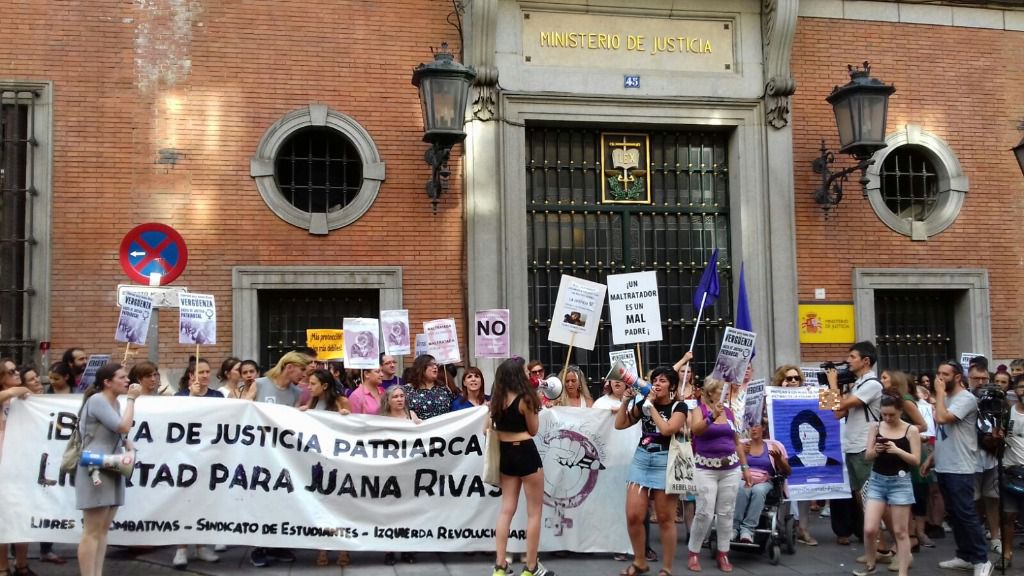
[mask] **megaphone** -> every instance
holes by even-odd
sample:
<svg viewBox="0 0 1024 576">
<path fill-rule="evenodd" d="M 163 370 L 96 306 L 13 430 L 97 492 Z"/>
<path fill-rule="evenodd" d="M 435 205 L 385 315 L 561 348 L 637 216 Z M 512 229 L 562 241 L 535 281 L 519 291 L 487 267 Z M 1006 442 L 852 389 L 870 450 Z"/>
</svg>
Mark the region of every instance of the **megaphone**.
<svg viewBox="0 0 1024 576">
<path fill-rule="evenodd" d="M 649 383 L 636 375 L 623 364 L 620 360 L 616 360 L 608 373 L 605 377 L 605 380 L 618 380 L 635 389 L 641 397 L 645 397 L 651 392 L 651 387 Z"/>
<path fill-rule="evenodd" d="M 102 484 L 99 473 L 100 469 L 114 471 L 127 477 L 131 476 L 134 470 L 134 453 L 130 452 L 126 452 L 122 454 L 104 454 L 87 451 L 83 451 L 80 460 L 80 465 L 88 467 L 91 479 L 94 485 L 98 486 Z"/>
<path fill-rule="evenodd" d="M 551 376 L 539 382 L 538 391 L 542 394 L 550 401 L 554 401 L 560 398 L 563 392 L 563 385 L 560 379 L 556 376 Z"/>
</svg>

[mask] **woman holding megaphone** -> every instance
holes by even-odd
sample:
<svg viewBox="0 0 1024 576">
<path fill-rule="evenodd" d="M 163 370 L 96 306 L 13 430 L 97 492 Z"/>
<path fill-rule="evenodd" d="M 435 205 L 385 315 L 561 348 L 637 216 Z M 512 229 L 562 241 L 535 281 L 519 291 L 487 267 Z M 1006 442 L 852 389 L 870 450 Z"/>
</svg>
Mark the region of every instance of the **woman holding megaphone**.
<svg viewBox="0 0 1024 576">
<path fill-rule="evenodd" d="M 647 514 L 649 497 L 653 494 L 655 509 L 659 525 L 662 546 L 663 568 L 659 574 L 671 576 L 677 536 L 675 518 L 678 496 L 666 493 L 666 472 L 671 437 L 684 426 L 686 418 L 686 404 L 674 400 L 679 381 L 678 373 L 670 367 L 658 367 L 651 374 L 650 391 L 646 397 L 638 396 L 636 386 L 627 387 L 624 408 L 616 413 L 615 429 L 626 429 L 640 422 L 642 430 L 641 440 L 635 452 L 628 476 L 626 503 L 627 528 L 634 554 L 634 562 L 622 572 L 621 576 L 636 576 L 650 572 L 646 557 L 644 524 Z"/>
<path fill-rule="evenodd" d="M 133 423 L 135 399 L 143 393 L 140 384 L 129 385 L 128 372 L 118 363 L 108 363 L 97 370 L 94 384 L 86 391 L 78 424 L 82 440 L 82 451 L 105 455 L 119 455 L 122 447 L 126 449 L 120 460 L 121 465 L 131 467 L 134 462 L 134 449 L 127 437 Z M 100 576 L 103 572 L 108 532 L 118 507 L 124 504 L 125 482 L 120 471 L 100 467 L 98 483 L 93 481 L 89 470 L 95 466 L 78 466 L 75 479 L 76 503 L 78 509 L 83 511 L 84 521 L 82 537 L 78 549 L 79 572 L 85 576 Z M 128 396 L 126 409 L 121 413 L 118 397 L 124 394 Z"/>
</svg>

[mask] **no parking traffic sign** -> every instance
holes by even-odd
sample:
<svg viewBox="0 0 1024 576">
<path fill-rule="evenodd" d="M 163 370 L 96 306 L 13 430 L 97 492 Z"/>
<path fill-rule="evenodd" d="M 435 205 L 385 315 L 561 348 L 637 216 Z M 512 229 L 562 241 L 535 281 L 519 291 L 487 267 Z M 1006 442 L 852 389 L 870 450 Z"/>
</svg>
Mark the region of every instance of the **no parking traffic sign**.
<svg viewBox="0 0 1024 576">
<path fill-rule="evenodd" d="M 159 274 L 159 285 L 165 285 L 175 280 L 185 269 L 188 257 L 188 251 L 183 237 L 171 227 L 160 223 L 146 223 L 135 227 L 125 235 L 120 244 L 119 258 L 122 269 L 131 279 L 139 283 L 148 285 L 152 274 Z"/>
</svg>

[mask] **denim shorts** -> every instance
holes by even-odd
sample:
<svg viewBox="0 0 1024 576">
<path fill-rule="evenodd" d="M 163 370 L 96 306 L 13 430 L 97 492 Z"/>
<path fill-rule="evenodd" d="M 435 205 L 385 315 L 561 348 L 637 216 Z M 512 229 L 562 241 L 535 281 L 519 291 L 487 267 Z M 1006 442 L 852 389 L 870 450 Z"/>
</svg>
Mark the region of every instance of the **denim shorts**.
<svg viewBox="0 0 1024 576">
<path fill-rule="evenodd" d="M 868 500 L 880 501 L 892 505 L 913 505 L 915 501 L 911 475 L 908 471 L 902 476 L 896 475 L 888 476 L 872 472 L 863 490 Z"/>
<path fill-rule="evenodd" d="M 643 447 L 637 446 L 628 474 L 628 483 L 655 490 L 665 490 L 666 472 L 668 457 L 668 448 L 657 452 L 650 452 Z"/>
</svg>

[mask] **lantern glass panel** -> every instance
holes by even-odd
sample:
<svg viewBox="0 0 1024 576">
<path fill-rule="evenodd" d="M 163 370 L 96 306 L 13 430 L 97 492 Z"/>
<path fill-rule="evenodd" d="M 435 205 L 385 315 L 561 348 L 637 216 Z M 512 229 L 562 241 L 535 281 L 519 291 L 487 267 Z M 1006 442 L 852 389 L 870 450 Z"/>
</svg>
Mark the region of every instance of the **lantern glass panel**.
<svg viewBox="0 0 1024 576">
<path fill-rule="evenodd" d="M 431 78 L 431 92 L 429 99 L 432 104 L 433 120 L 428 129 L 447 131 L 461 131 L 464 118 L 460 115 L 460 111 L 464 111 L 465 104 L 464 87 L 466 83 L 462 78 L 454 77 Z"/>
<path fill-rule="evenodd" d="M 886 108 L 886 96 L 879 94 L 868 94 L 860 96 L 861 112 L 861 127 L 859 140 L 863 143 L 879 143 L 884 141 L 885 134 Z"/>
<path fill-rule="evenodd" d="M 858 137 L 855 131 L 855 125 L 850 98 L 845 98 L 837 101 L 833 104 L 840 143 L 840 148 L 844 148 L 851 143 Z"/>
</svg>

